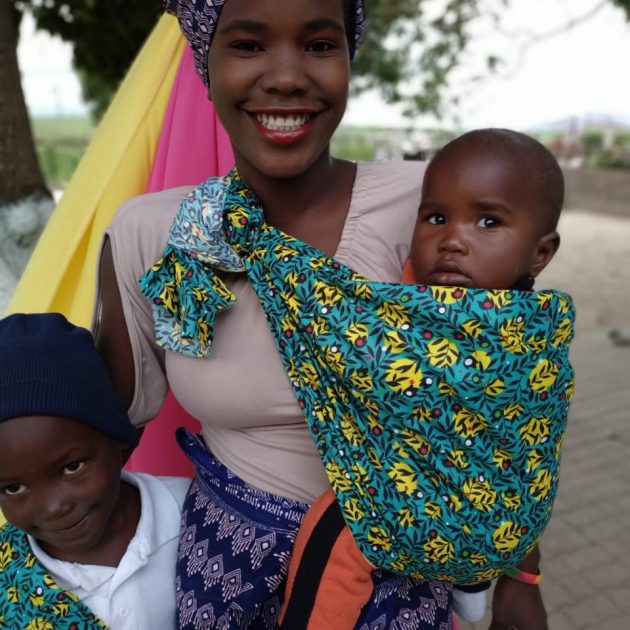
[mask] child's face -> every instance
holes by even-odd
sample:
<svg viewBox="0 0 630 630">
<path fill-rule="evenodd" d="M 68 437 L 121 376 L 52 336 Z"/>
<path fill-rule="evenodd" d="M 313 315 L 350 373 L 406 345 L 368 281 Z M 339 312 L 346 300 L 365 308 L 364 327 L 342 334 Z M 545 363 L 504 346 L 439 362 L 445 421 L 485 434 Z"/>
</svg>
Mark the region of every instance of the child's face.
<svg viewBox="0 0 630 630">
<path fill-rule="evenodd" d="M 466 146 L 451 149 L 430 164 L 424 179 L 421 204 L 412 245 L 411 260 L 416 280 L 423 284 L 504 289 L 508 288 L 525 275 L 536 276 L 549 261 L 557 249 L 559 241 L 556 231 L 546 234 L 544 229 L 546 212 L 541 203 L 540 192 L 528 179 L 527 165 L 519 165 L 518 161 L 483 149 Z"/>
<path fill-rule="evenodd" d="M 61 559 L 74 559 L 82 552 L 93 549 L 102 543 L 118 503 L 123 445 L 104 434 L 80 422 L 63 418 L 36 416 L 9 420 L 0 423 L 0 443 L 3 447 L 0 462 L 0 507 L 8 521 L 38 540 L 42 547 L 49 555 Z"/>
<path fill-rule="evenodd" d="M 327 159 L 330 138 L 341 120 L 346 106 L 350 74 L 343 0 L 229 0 L 223 8 L 209 55 L 210 94 L 220 118 L 230 137 L 240 172 L 250 184 L 257 172 L 269 177 L 288 178 L 303 174 L 320 158 Z"/>
</svg>

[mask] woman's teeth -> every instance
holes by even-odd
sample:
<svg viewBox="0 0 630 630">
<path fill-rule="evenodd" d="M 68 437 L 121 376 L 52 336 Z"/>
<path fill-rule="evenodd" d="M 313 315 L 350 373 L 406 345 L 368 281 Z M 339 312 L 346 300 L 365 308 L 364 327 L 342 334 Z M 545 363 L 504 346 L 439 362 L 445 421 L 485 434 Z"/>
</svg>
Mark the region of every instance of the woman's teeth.
<svg viewBox="0 0 630 630">
<path fill-rule="evenodd" d="M 256 118 L 257 122 L 267 129 L 275 131 L 284 131 L 289 132 L 299 130 L 309 119 L 311 115 L 305 114 L 280 116 L 257 113 Z"/>
</svg>

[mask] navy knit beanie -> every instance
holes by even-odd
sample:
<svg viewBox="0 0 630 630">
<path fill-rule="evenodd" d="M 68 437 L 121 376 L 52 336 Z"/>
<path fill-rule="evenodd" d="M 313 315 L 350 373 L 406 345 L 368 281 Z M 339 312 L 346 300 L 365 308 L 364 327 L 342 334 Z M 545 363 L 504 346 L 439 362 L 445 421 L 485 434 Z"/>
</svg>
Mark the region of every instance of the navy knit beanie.
<svg viewBox="0 0 630 630">
<path fill-rule="evenodd" d="M 88 330 L 72 325 L 61 313 L 15 314 L 0 320 L 0 421 L 29 416 L 55 416 L 79 421 L 131 446 L 137 446 L 139 437 L 115 391 L 106 367 Z"/>
</svg>

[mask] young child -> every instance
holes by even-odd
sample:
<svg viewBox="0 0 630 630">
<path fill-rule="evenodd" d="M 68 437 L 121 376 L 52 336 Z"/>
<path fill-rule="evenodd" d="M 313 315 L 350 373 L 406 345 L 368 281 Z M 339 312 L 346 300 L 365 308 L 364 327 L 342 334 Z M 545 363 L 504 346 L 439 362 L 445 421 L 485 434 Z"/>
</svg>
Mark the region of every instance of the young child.
<svg viewBox="0 0 630 630">
<path fill-rule="evenodd" d="M 552 154 L 540 143 L 524 134 L 502 129 L 485 129 L 467 133 L 448 144 L 436 154 L 426 171 L 419 214 L 413 238 L 410 262 L 413 283 L 445 287 L 532 290 L 535 277 L 542 271 L 556 253 L 560 240 L 556 228 L 563 201 L 564 187 L 562 172 Z M 289 574 L 287 596 L 282 613 L 283 627 L 292 630 L 300 628 L 350 630 L 372 588 L 370 573 L 374 568 L 360 552 L 346 526 L 332 489 L 318 499 L 308 513 L 300 529 Z M 454 606 L 459 615 L 471 621 L 479 620 L 485 612 L 485 592 L 490 582 L 454 588 Z M 541 576 L 514 569 L 512 577 L 528 583 L 537 583 Z M 452 297 L 449 292 L 461 290 L 445 289 L 443 297 L 446 304 Z M 509 466 L 509 455 L 503 455 L 505 468 Z"/>
<path fill-rule="evenodd" d="M 89 331 L 72 325 L 59 313 L 13 315 L 0 321 L 0 507 L 8 523 L 0 529 L 0 626 L 10 628 L 167 628 L 175 628 L 175 572 L 181 508 L 190 480 L 182 478 L 160 478 L 122 471 L 124 452 L 138 443 L 138 435 L 118 398 Z"/>
</svg>

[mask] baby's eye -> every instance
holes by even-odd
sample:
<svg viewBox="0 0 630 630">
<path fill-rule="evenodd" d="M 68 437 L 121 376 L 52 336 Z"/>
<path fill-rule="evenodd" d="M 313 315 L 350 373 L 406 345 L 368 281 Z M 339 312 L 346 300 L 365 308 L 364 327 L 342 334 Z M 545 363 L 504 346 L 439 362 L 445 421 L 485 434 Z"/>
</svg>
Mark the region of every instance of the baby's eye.
<svg viewBox="0 0 630 630">
<path fill-rule="evenodd" d="M 436 213 L 432 213 L 427 216 L 426 219 L 427 222 L 434 225 L 441 225 L 445 223 L 446 223 L 446 219 L 443 214 Z"/>
<path fill-rule="evenodd" d="M 488 216 L 484 216 L 477 221 L 477 225 L 482 228 L 492 228 L 496 227 L 500 225 L 500 221 L 493 217 Z"/>
<path fill-rule="evenodd" d="M 28 491 L 28 487 L 24 484 L 18 483 L 13 483 L 15 484 L 10 484 L 2 488 L 2 493 L 8 496 L 18 496 Z"/>
<path fill-rule="evenodd" d="M 71 475 L 75 474 L 81 470 L 85 465 L 85 461 L 77 461 L 67 464 L 63 469 L 63 475 Z"/>
</svg>

